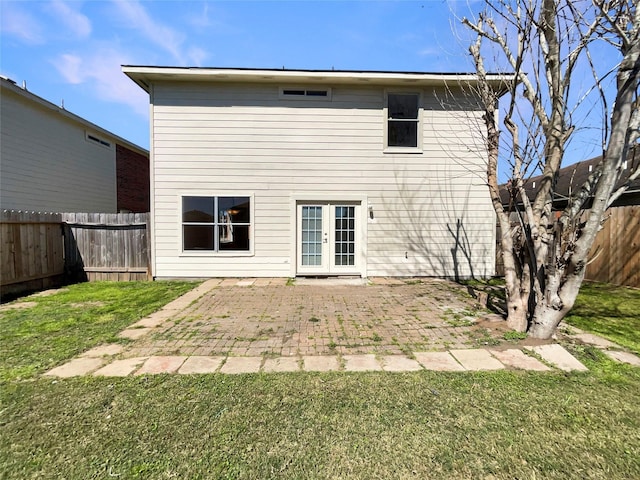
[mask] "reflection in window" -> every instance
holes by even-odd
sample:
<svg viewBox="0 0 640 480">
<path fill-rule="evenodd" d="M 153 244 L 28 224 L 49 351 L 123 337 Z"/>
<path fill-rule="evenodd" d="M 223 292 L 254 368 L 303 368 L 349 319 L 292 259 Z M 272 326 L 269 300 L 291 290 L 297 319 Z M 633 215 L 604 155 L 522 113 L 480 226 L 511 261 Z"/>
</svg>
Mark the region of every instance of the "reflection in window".
<svg viewBox="0 0 640 480">
<path fill-rule="evenodd" d="M 350 266 L 355 265 L 355 207 L 351 206 L 335 206 L 335 265 Z"/>
<path fill-rule="evenodd" d="M 418 94 L 395 94 L 388 94 L 387 100 L 388 114 L 388 129 L 387 146 L 392 147 L 418 147 L 418 131 L 419 119 Z"/>
<path fill-rule="evenodd" d="M 184 196 L 182 203 L 183 251 L 197 250 L 218 252 L 223 251 L 250 251 L 250 244 L 251 219 L 250 214 L 250 197 L 229 197 L 215 196 L 211 197 L 193 196 Z"/>
</svg>

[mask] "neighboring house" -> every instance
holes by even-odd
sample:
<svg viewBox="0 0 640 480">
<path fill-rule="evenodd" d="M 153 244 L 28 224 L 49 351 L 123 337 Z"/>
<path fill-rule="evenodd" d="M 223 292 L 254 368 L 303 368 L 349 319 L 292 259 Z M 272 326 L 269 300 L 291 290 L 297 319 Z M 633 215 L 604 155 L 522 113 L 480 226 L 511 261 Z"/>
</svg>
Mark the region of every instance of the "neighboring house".
<svg viewBox="0 0 640 480">
<path fill-rule="evenodd" d="M 569 200 L 587 180 L 593 171 L 601 161 L 603 157 L 600 156 L 580 162 L 559 169 L 553 199 L 553 209 L 557 211 L 566 208 Z M 627 183 L 630 175 L 640 166 L 640 146 L 636 146 L 630 149 L 627 159 L 623 165 L 622 173 L 616 185 L 615 189 Z M 613 203 L 612 207 L 631 205 L 640 205 L 640 178 L 631 181 L 624 194 Z M 538 175 L 529 179 L 525 183 L 525 191 L 532 202 L 539 187 L 542 176 Z M 502 204 L 506 207 L 515 207 L 514 203 L 522 204 L 521 198 L 517 195 L 515 203 L 511 198 L 506 185 L 501 185 L 500 193 Z M 586 208 L 590 208 L 591 198 L 586 202 Z"/>
<path fill-rule="evenodd" d="M 591 280 L 630 286 L 640 288 L 640 178 L 629 181 L 629 177 L 640 165 L 640 145 L 636 146 L 630 150 L 623 168 L 621 176 L 616 185 L 616 189 L 628 183 L 628 188 L 612 205 L 605 213 L 603 223 L 594 241 L 589 257 L 585 278 Z M 553 208 L 558 216 L 566 207 L 570 198 L 585 182 L 603 158 L 601 156 L 571 165 L 559 170 L 554 195 Z M 521 199 L 518 195 L 515 200 L 511 198 L 506 185 L 502 185 L 500 193 L 503 206 L 510 209 L 513 221 L 517 221 L 516 208 L 523 208 Z M 529 199 L 533 200 L 542 176 L 535 176 L 526 181 L 525 190 Z M 501 252 L 497 253 L 497 275 L 503 275 Z M 591 208 L 592 198 L 585 203 L 585 208 Z"/>
<path fill-rule="evenodd" d="M 0 76 L 0 209 L 49 212 L 80 212 L 113 213 L 120 211 L 149 212 L 149 168 L 147 151 L 40 97 L 18 86 L 10 80 Z"/>
<path fill-rule="evenodd" d="M 151 96 L 151 157 L 152 267 L 154 278 L 193 277 L 395 276 L 484 277 L 494 274 L 495 242 L 495 217 L 486 186 L 486 155 L 477 100 L 463 92 L 478 79 L 472 74 L 234 69 L 124 66 L 123 71 Z M 489 77 L 496 90 L 512 79 L 493 75 Z"/>
</svg>

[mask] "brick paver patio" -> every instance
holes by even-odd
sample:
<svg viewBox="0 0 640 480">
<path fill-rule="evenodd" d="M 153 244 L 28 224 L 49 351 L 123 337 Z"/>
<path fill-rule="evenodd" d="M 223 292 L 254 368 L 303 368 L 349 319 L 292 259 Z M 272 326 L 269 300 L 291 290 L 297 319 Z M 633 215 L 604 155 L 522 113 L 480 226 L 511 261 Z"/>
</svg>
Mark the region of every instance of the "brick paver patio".
<svg viewBox="0 0 640 480">
<path fill-rule="evenodd" d="M 461 285 L 441 280 L 405 280 L 382 278 L 355 285 L 351 282 L 306 281 L 291 285 L 284 279 L 211 279 L 123 331 L 120 336 L 131 340 L 130 344 L 99 346 L 46 373 L 52 376 L 67 377 L 79 375 L 120 376 L 163 373 L 229 373 L 317 371 L 382 371 L 393 372 L 429 370 L 467 371 L 511 368 L 544 371 L 550 366 L 564 370 L 585 370 L 584 366 L 558 344 L 529 345 L 506 340 L 502 337 L 505 327 L 504 322 L 494 322 Z"/>
<path fill-rule="evenodd" d="M 127 354 L 132 356 L 187 355 L 212 356 L 224 355 L 239 356 L 274 356 L 352 354 L 401 354 L 408 351 L 441 350 L 448 348 L 467 348 L 476 344 L 476 338 L 486 336 L 480 327 L 472 324 L 478 317 L 476 304 L 463 287 L 451 282 L 433 280 L 407 281 L 379 279 L 366 286 L 314 284 L 286 286 L 283 279 L 208 280 L 209 290 L 195 302 L 151 328 L 154 322 L 144 321 L 139 322 L 145 335 L 136 335 L 136 329 L 127 330 L 127 337 L 137 339 Z"/>
</svg>

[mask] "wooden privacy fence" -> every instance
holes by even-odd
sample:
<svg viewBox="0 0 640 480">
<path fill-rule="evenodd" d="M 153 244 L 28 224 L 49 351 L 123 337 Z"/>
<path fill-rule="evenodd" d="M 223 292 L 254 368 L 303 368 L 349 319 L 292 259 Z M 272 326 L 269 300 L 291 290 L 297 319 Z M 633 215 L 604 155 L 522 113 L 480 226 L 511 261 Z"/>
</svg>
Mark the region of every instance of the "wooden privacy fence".
<svg viewBox="0 0 640 480">
<path fill-rule="evenodd" d="M 590 253 L 590 261 L 586 273 L 586 279 L 603 282 L 640 288 L 640 205 L 612 207 L 606 213 L 607 219 L 602 228 L 598 233 Z"/>
<path fill-rule="evenodd" d="M 92 280 L 142 280 L 150 278 L 150 267 L 148 233 L 148 214 L 48 213 L 2 211 L 0 218 L 2 240 L 0 284 L 3 296 L 43 288 L 68 282 Z"/>
<path fill-rule="evenodd" d="M 59 285 L 64 282 L 65 271 L 63 229 L 61 214 L 8 211 L 2 211 L 0 217 L 0 276 L 0 292 L 2 296 Z"/>
<path fill-rule="evenodd" d="M 585 279 L 589 280 L 628 286 L 640 288 L 640 205 L 612 207 L 604 214 L 607 218 L 597 235 L 590 253 Z M 499 277 L 505 274 L 499 242 L 501 228 L 497 227 L 496 273 Z"/>
</svg>

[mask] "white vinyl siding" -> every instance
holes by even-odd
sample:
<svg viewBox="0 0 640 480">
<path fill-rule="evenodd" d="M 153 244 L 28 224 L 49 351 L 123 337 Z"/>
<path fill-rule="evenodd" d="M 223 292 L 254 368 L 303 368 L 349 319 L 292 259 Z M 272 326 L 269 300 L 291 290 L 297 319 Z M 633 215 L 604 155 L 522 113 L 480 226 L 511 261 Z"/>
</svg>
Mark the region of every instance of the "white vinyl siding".
<svg viewBox="0 0 640 480">
<path fill-rule="evenodd" d="M 267 276 L 289 276 L 295 274 L 294 240 L 296 224 L 295 197 L 299 194 L 339 200 L 354 193 L 366 197 L 374 218 L 366 217 L 365 275 L 485 276 L 493 274 L 495 221 L 483 175 L 486 156 L 478 126 L 480 112 L 444 110 L 438 99 L 446 92 L 421 89 L 421 155 L 385 152 L 385 88 L 331 85 L 331 101 L 295 100 L 282 99 L 278 84 L 246 84 L 166 83 L 154 84 L 152 126 L 153 155 L 155 270 L 156 277 Z M 253 255 L 244 257 L 180 256 L 180 196 L 212 191 L 218 193 L 250 190 L 254 194 Z"/>
<path fill-rule="evenodd" d="M 86 126 L 58 114 L 50 109 L 13 92 L 3 87 L 0 102 L 1 125 L 0 154 L 1 160 L 0 183 L 0 208 L 7 209 L 59 212 L 97 212 L 112 213 L 116 211 L 116 155 L 114 142 L 86 129 Z M 88 134 L 110 144 L 105 145 L 88 140 Z"/>
</svg>

